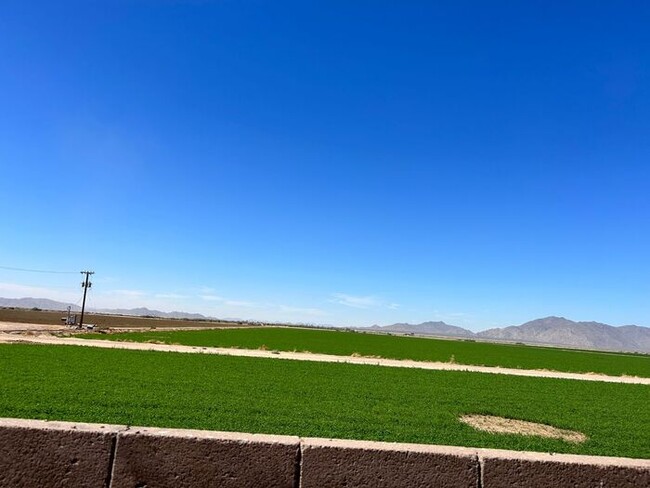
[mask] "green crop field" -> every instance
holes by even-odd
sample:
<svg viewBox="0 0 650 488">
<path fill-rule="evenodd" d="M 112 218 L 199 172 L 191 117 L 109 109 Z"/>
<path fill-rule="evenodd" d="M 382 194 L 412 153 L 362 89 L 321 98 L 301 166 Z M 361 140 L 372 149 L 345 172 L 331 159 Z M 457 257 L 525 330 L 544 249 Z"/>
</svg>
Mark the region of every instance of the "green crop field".
<svg viewBox="0 0 650 488">
<path fill-rule="evenodd" d="M 144 342 L 149 341 L 207 347 L 237 347 L 249 349 L 267 348 L 271 350 L 292 351 L 307 351 L 326 354 L 375 356 L 393 359 L 410 359 L 420 361 L 452 361 L 460 364 L 494 366 L 525 369 L 544 369 L 567 372 L 587 373 L 591 372 L 618 376 L 623 375 L 650 377 L 650 355 L 600 352 L 456 340 L 446 340 L 326 330 L 272 327 L 259 327 L 243 329 L 217 329 L 194 331 L 156 331 L 109 334 L 83 334 L 78 337 Z"/>
<path fill-rule="evenodd" d="M 648 386 L 459 372 L 454 372 L 206 355 L 21 344 L 0 345 L 0 417 L 12 417 L 266 433 L 454 445 L 525 450 L 650 458 L 650 390 Z M 458 415 L 470 413 L 488 414 L 543 423 L 583 432 L 590 439 L 581 445 L 529 436 L 486 434 L 457 422 Z"/>
</svg>

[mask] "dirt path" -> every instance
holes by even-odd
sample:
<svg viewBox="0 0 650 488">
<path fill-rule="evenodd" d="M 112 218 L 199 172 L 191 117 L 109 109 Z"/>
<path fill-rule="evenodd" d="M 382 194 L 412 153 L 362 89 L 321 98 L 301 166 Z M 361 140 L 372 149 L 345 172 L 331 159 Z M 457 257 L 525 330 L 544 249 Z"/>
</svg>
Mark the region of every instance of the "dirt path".
<svg viewBox="0 0 650 488">
<path fill-rule="evenodd" d="M 56 325 L 34 324 L 30 323 L 8 322 L 0 322 L 0 333 L 8 333 L 12 332 L 17 333 L 43 332 L 52 331 L 63 331 L 70 330 L 69 328 L 63 325 Z"/>
<path fill-rule="evenodd" d="M 307 353 L 226 348 L 206 347 L 128 342 L 60 337 L 49 335 L 40 335 L 4 334 L 0 332 L 0 343 L 33 343 L 55 345 L 71 345 L 103 348 L 209 354 L 234 356 L 335 363 L 339 363 L 433 370 L 477 372 L 483 373 L 546 378 L 568 379 L 586 381 L 597 381 L 615 383 L 638 384 L 650 385 L 650 378 L 573 373 L 539 370 L 529 370 L 509 368 L 478 366 L 450 363 L 387 359 Z"/>
</svg>

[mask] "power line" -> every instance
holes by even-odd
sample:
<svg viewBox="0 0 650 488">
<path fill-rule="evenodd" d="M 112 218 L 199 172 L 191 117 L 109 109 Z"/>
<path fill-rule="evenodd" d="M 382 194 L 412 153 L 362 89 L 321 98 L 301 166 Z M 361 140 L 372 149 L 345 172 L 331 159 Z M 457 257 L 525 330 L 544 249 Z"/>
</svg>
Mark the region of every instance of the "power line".
<svg viewBox="0 0 650 488">
<path fill-rule="evenodd" d="M 23 268 L 4 266 L 0 266 L 0 269 L 15 271 L 28 272 L 40 273 L 61 274 L 74 274 L 79 273 L 76 271 L 62 271 L 46 270 L 42 270 Z"/>
</svg>

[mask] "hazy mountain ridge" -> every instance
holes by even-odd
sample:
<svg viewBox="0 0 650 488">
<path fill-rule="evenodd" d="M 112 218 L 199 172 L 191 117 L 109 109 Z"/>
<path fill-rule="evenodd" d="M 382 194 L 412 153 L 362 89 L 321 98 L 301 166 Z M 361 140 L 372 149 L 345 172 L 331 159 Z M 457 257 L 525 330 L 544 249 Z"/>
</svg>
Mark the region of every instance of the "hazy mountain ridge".
<svg viewBox="0 0 650 488">
<path fill-rule="evenodd" d="M 418 324 L 398 323 L 385 326 L 374 325 L 369 328 L 377 331 L 390 332 L 410 333 L 426 335 L 433 335 L 457 337 L 470 337 L 475 335 L 474 333 L 464 328 L 447 324 L 441 321 L 436 322 L 432 321 L 429 321 Z"/>
<path fill-rule="evenodd" d="M 553 316 L 531 321 L 518 326 L 491 329 L 477 333 L 477 337 L 523 342 L 530 342 L 543 344 L 564 345 L 581 348 L 589 348 L 613 350 L 621 350 L 637 352 L 650 352 L 650 328 L 631 325 L 616 327 L 607 324 L 596 322 L 575 322 L 562 317 Z"/>
<path fill-rule="evenodd" d="M 157 310 L 152 310 L 144 307 L 129 309 L 102 309 L 86 308 L 88 312 L 113 315 L 148 316 L 164 318 L 209 320 L 214 318 L 195 313 L 179 312 L 180 311 L 165 312 Z M 60 302 L 48 299 L 34 298 L 29 297 L 16 299 L 0 297 L 0 307 L 12 307 L 29 309 L 36 308 L 44 310 L 49 310 L 66 311 L 69 305 L 73 312 L 79 312 L 82 307 L 69 303 Z"/>
<path fill-rule="evenodd" d="M 44 310 L 56 310 L 65 311 L 69 305 L 72 311 L 80 311 L 81 309 L 79 306 L 69 303 L 58 302 L 58 301 L 48 299 L 27 297 L 14 299 L 15 298 L 4 298 L 0 297 L 0 307 L 10 307 L 30 309 L 37 308 Z"/>
<path fill-rule="evenodd" d="M 157 310 L 152 310 L 145 307 L 138 307 L 140 308 L 126 309 L 92 309 L 91 312 L 119 315 L 144 316 L 151 316 L 163 318 L 191 319 L 195 319 L 199 320 L 204 319 L 211 319 L 213 318 L 197 313 L 190 313 L 177 311 L 165 312 Z"/>
<path fill-rule="evenodd" d="M 527 322 L 521 325 L 502 328 L 495 328 L 475 333 L 466 329 L 441 322 L 425 322 L 421 324 L 413 324 L 399 323 L 381 327 L 376 325 L 368 328 L 375 331 L 388 332 L 411 333 L 415 334 L 497 340 L 579 348 L 650 353 L 650 328 L 633 325 L 628 325 L 616 327 L 598 322 L 577 322 L 561 317 L 552 316 Z"/>
</svg>

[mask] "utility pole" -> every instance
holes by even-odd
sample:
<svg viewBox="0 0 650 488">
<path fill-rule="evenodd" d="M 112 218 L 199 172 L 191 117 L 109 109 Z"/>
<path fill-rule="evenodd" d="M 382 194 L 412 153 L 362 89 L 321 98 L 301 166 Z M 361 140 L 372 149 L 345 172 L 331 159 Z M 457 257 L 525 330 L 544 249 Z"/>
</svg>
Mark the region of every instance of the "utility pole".
<svg viewBox="0 0 650 488">
<path fill-rule="evenodd" d="M 83 322 L 85 307 L 86 296 L 87 290 L 93 285 L 89 280 L 89 276 L 95 273 L 92 271 L 81 271 L 81 274 L 85 275 L 85 279 L 81 285 L 84 289 L 83 297 L 81 314 L 79 327 L 83 329 Z"/>
</svg>

